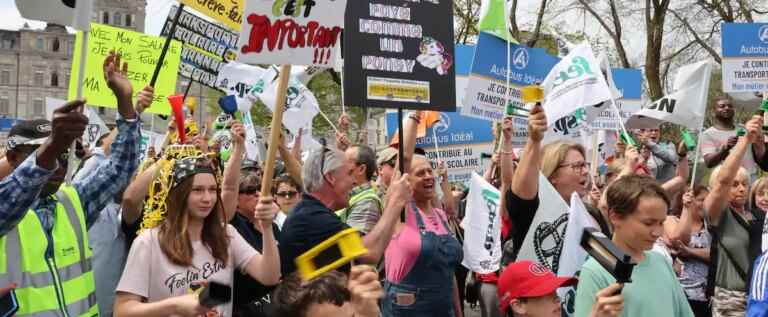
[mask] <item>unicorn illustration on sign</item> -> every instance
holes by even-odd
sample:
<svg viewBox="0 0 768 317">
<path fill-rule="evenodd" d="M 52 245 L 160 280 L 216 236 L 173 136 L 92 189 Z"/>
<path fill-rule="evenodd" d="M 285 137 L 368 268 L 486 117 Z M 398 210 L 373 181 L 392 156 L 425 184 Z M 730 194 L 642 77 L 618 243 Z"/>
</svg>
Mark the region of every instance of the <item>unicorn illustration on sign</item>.
<svg viewBox="0 0 768 317">
<path fill-rule="evenodd" d="M 453 63 L 453 59 L 451 55 L 447 53 L 443 44 L 430 37 L 424 37 L 420 45 L 420 54 L 416 59 L 423 67 L 436 70 L 439 75 L 444 75 L 448 73 Z"/>
</svg>

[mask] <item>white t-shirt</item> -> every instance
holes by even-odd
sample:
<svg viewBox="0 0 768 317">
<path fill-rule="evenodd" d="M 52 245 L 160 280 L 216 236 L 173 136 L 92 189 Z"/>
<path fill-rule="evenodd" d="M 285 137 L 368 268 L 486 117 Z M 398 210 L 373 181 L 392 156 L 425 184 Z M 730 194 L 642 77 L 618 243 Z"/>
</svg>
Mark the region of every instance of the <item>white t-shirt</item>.
<svg viewBox="0 0 768 317">
<path fill-rule="evenodd" d="M 701 140 L 702 160 L 704 155 L 711 153 L 717 153 L 719 148 L 727 144 L 729 138 L 735 136 L 736 136 L 736 129 L 732 130 L 719 130 L 713 126 L 702 132 Z M 742 160 L 741 166 L 747 170 L 751 178 L 750 182 L 757 179 L 758 168 L 753 156 L 752 147 L 749 146 Z"/>
<path fill-rule="evenodd" d="M 215 258 L 204 244 L 200 241 L 193 241 L 193 265 L 188 268 L 171 263 L 161 250 L 158 238 L 159 229 L 155 228 L 145 231 L 135 239 L 131 248 L 122 277 L 115 291 L 130 293 L 144 297 L 149 302 L 156 302 L 167 298 L 189 294 L 191 292 L 190 285 L 196 282 L 205 280 L 218 282 L 227 285 L 233 285 L 234 267 L 244 270 L 247 264 L 257 253 L 231 225 L 227 225 L 226 230 L 230 240 L 228 253 L 229 258 L 226 266 Z M 232 302 L 215 307 L 216 316 L 232 316 Z"/>
</svg>

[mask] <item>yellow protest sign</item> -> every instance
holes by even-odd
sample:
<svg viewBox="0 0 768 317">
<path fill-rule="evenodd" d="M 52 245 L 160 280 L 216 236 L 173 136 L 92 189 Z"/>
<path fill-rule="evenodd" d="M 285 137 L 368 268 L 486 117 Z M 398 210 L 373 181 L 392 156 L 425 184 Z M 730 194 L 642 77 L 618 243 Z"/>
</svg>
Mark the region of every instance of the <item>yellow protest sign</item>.
<svg viewBox="0 0 768 317">
<path fill-rule="evenodd" d="M 83 81 L 83 97 L 87 99 L 88 104 L 112 108 L 116 108 L 117 101 L 114 95 L 107 85 L 103 73 L 103 62 L 111 50 L 121 53 L 122 61 L 129 63 L 127 76 L 133 85 L 134 101 L 139 91 L 149 84 L 166 39 L 145 34 L 101 24 L 92 23 L 88 41 L 87 59 Z M 175 94 L 182 43 L 173 40 L 164 59 L 155 87 L 155 99 L 146 112 L 170 115 L 171 109 L 166 97 Z M 70 79 L 68 97 L 71 101 L 76 98 L 78 74 L 80 65 L 81 45 L 83 39 L 82 32 L 77 32 Z"/>
<path fill-rule="evenodd" d="M 241 28 L 242 17 L 244 8 L 243 3 L 244 0 L 180 0 L 180 2 L 224 24 L 231 29 L 239 32 Z"/>
</svg>

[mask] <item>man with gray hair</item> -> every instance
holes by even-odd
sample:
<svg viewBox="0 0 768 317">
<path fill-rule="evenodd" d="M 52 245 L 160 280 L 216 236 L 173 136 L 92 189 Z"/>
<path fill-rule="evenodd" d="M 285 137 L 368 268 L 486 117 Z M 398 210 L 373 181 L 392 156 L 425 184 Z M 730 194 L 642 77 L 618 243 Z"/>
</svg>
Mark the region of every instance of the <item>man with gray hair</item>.
<svg viewBox="0 0 768 317">
<path fill-rule="evenodd" d="M 284 223 L 279 243 L 282 276 L 286 276 L 295 271 L 294 259 L 337 233 L 350 227 L 336 217 L 334 210 L 347 208 L 351 190 L 356 185 L 352 175 L 356 165 L 354 160 L 340 151 L 323 146 L 320 150 L 313 151 L 306 160 L 302 173 L 305 189 L 302 199 L 295 207 Z M 369 253 L 358 259 L 361 263 L 377 264 L 383 254 L 393 233 L 396 224 L 399 220 L 399 214 L 411 197 L 411 189 L 405 175 L 392 182 L 387 194 L 387 204 L 381 218 L 371 231 L 364 237 L 363 242 Z"/>
<path fill-rule="evenodd" d="M 376 154 L 370 147 L 363 145 L 354 145 L 345 150 L 345 156 L 354 162 L 354 166 L 352 174 L 356 187 L 352 189 L 348 207 L 336 212 L 342 221 L 359 230 L 363 234 L 368 234 L 379 221 L 383 207 L 382 202 L 377 190 L 374 186 L 372 180 L 376 170 Z"/>
</svg>

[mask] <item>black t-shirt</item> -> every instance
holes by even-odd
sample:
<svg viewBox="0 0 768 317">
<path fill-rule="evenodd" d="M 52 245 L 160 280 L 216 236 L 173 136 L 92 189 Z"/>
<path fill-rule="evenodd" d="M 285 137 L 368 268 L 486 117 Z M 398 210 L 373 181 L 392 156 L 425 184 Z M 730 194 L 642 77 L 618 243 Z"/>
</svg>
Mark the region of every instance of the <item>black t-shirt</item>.
<svg viewBox="0 0 768 317">
<path fill-rule="evenodd" d="M 515 261 L 523 243 L 526 235 L 531 225 L 539 205 L 539 200 L 538 193 L 532 200 L 526 200 L 521 198 L 512 192 L 512 190 L 508 190 L 506 193 L 506 206 L 511 224 L 511 228 L 507 240 L 511 240 L 513 244 L 513 251 L 511 255 L 510 262 Z"/>
<path fill-rule="evenodd" d="M 264 306 L 266 301 L 260 300 L 269 294 L 276 286 L 266 286 L 239 270 L 235 270 L 233 290 L 233 312 L 243 313 L 238 315 L 260 316 L 261 308 L 257 306 Z M 251 246 L 261 253 L 263 249 L 263 240 L 262 235 L 246 217 L 236 213 L 234 217 L 230 223 Z M 275 238 L 278 239 L 280 235 L 279 227 L 274 223 L 272 223 L 272 228 Z"/>
<path fill-rule="evenodd" d="M 279 241 L 279 247 L 282 277 L 285 277 L 296 270 L 294 259 L 339 232 L 350 227 L 342 222 L 338 216 L 332 211 L 311 195 L 305 193 L 300 201 L 288 216 L 283 225 Z"/>
</svg>

